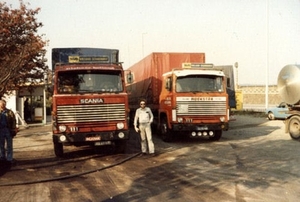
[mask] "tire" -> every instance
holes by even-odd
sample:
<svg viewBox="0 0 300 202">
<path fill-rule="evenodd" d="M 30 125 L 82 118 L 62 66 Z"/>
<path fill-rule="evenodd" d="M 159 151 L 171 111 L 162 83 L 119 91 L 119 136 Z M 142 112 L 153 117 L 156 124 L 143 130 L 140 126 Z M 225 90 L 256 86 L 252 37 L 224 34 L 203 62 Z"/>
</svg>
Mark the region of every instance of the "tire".
<svg viewBox="0 0 300 202">
<path fill-rule="evenodd" d="M 300 118 L 299 116 L 295 116 L 293 117 L 289 120 L 288 129 L 290 135 L 292 139 L 299 140 L 300 136 Z"/>
<path fill-rule="evenodd" d="M 58 157 L 63 157 L 64 152 L 63 149 L 63 144 L 56 141 L 53 142 L 54 146 L 54 152 L 57 158 Z"/>
<path fill-rule="evenodd" d="M 127 141 L 125 140 L 119 140 L 115 141 L 115 146 L 114 144 L 115 149 L 115 153 L 125 153 L 127 145 Z"/>
<path fill-rule="evenodd" d="M 164 142 L 171 142 L 173 140 L 173 136 L 171 132 L 168 127 L 167 120 L 167 118 L 163 118 L 160 125 L 160 131 L 161 137 Z"/>
<path fill-rule="evenodd" d="M 275 120 L 275 117 L 273 113 L 272 112 L 268 112 L 268 119 L 271 120 Z"/>
<path fill-rule="evenodd" d="M 222 135 L 222 130 L 218 130 L 213 132 L 215 133 L 214 136 L 208 138 L 211 139 L 209 140 L 216 141 L 220 140 L 220 139 Z"/>
</svg>

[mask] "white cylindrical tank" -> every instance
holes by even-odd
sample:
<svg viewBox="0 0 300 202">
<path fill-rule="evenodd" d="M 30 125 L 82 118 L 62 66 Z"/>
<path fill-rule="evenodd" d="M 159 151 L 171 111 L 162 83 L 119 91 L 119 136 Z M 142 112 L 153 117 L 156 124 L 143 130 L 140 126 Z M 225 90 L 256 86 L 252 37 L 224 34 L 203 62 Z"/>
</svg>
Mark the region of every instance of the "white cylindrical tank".
<svg viewBox="0 0 300 202">
<path fill-rule="evenodd" d="M 300 65 L 285 65 L 287 66 L 283 67 L 278 76 L 277 82 L 277 86 L 279 93 L 279 94 L 283 100 L 285 102 L 289 104 L 295 104 L 299 102 L 300 98 Z"/>
</svg>

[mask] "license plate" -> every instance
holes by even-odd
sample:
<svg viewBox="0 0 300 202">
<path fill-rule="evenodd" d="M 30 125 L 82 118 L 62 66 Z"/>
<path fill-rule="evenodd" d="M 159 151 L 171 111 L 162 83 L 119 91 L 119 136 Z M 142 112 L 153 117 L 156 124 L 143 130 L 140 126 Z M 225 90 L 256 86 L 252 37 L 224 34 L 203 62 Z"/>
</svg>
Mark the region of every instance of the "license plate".
<svg viewBox="0 0 300 202">
<path fill-rule="evenodd" d="M 86 137 L 85 140 L 88 141 L 100 141 L 101 139 L 101 137 L 99 136 L 95 136 L 97 137 Z"/>
<path fill-rule="evenodd" d="M 103 141 L 99 142 L 95 142 L 95 146 L 100 146 L 107 145 L 111 145 L 112 144 L 111 141 Z"/>
<path fill-rule="evenodd" d="M 208 130 L 208 127 L 197 127 L 197 130 Z"/>
</svg>

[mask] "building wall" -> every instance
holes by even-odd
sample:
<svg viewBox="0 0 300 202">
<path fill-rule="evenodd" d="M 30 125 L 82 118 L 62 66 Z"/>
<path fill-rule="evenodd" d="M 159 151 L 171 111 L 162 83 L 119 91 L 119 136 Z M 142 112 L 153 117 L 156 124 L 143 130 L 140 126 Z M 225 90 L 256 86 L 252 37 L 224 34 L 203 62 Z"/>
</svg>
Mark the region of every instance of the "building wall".
<svg viewBox="0 0 300 202">
<path fill-rule="evenodd" d="M 46 122 L 46 111 L 45 100 L 44 85 L 36 85 L 31 92 L 28 91 L 26 87 L 22 88 L 21 88 L 17 91 L 13 91 L 13 93 L 8 95 L 5 95 L 3 99 L 7 102 L 7 108 L 10 109 L 16 113 L 17 111 L 19 114 L 21 119 L 24 119 L 24 102 L 27 96 L 28 99 L 29 97 L 32 106 L 32 113 L 33 113 L 32 117 L 32 121 L 36 120 Z M 36 112 L 43 113 L 41 114 L 37 114 Z M 35 105 L 32 104 L 33 102 Z"/>
<path fill-rule="evenodd" d="M 240 103 L 243 107 L 251 105 L 256 106 L 254 105 L 259 105 L 264 106 L 266 102 L 266 87 L 263 85 L 255 85 L 257 86 L 251 85 L 244 85 L 239 87 L 237 91 L 237 92 L 241 92 L 242 96 L 242 99 L 237 99 L 237 102 L 243 102 L 241 103 Z M 277 89 L 277 85 L 270 85 L 268 88 L 268 104 L 271 106 L 275 106 L 279 104 L 282 100 Z"/>
<path fill-rule="evenodd" d="M 3 99 L 5 100 L 7 104 L 6 105 L 7 108 L 10 109 L 15 112 L 17 111 L 17 106 L 16 108 L 17 104 L 16 95 L 16 91 L 13 91 L 12 94 L 6 95 L 5 95 Z"/>
</svg>

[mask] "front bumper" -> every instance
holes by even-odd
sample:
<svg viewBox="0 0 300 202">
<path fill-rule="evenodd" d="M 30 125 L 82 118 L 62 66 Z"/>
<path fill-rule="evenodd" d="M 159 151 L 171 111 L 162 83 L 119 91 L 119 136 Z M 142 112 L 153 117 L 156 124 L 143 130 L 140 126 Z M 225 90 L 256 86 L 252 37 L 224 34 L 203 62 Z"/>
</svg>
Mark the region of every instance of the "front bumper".
<svg viewBox="0 0 300 202">
<path fill-rule="evenodd" d="M 175 131 L 179 132 L 194 131 L 208 131 L 212 130 L 213 131 L 220 130 L 227 131 L 229 128 L 229 124 L 224 122 L 225 123 L 211 124 L 178 124 L 180 123 L 174 124 L 172 126 L 172 130 Z"/>
<path fill-rule="evenodd" d="M 129 130 L 121 130 L 119 131 L 97 132 L 83 133 L 63 133 L 53 134 L 53 141 L 63 143 L 75 144 L 78 143 L 94 144 L 95 142 L 108 141 L 128 140 L 129 138 Z"/>
</svg>

